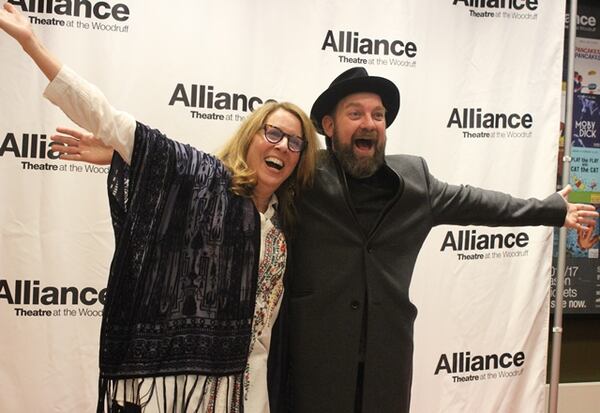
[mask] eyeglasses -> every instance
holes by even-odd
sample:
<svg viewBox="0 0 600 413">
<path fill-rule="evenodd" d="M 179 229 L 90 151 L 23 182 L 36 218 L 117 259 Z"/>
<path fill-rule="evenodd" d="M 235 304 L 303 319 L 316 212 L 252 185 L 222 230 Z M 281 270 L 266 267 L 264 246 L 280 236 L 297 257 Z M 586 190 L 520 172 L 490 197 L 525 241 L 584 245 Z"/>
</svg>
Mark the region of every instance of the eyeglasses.
<svg viewBox="0 0 600 413">
<path fill-rule="evenodd" d="M 284 137 L 287 137 L 287 145 L 288 149 L 292 152 L 300 152 L 304 149 L 306 145 L 306 141 L 300 137 L 288 134 L 283 131 L 277 127 L 267 124 L 263 125 L 265 139 L 270 143 L 275 144 L 279 143 Z"/>
</svg>

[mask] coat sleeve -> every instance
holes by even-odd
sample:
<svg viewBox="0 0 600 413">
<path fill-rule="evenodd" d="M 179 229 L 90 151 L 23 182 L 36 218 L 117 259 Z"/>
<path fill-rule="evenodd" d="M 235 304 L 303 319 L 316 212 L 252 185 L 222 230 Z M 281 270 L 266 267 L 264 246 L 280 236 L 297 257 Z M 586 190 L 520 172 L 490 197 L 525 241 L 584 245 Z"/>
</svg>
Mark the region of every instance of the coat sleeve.
<svg viewBox="0 0 600 413">
<path fill-rule="evenodd" d="M 453 185 L 440 181 L 429 173 L 426 163 L 422 158 L 422 163 L 427 183 L 428 196 L 434 225 L 448 224 L 461 225 L 506 226 L 563 226 L 567 209 L 566 203 L 560 194 L 555 193 L 542 200 L 533 198 L 525 199 L 517 198 L 505 193 L 483 189 L 467 185 Z"/>
</svg>

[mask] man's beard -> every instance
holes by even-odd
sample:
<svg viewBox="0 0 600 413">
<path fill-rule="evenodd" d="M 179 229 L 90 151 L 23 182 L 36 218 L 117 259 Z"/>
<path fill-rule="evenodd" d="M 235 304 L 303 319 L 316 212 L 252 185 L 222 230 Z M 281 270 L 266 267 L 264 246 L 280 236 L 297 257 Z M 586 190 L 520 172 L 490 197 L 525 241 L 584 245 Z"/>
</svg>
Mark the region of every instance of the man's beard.
<svg viewBox="0 0 600 413">
<path fill-rule="evenodd" d="M 380 142 L 374 141 L 374 154 L 371 156 L 357 156 L 354 152 L 354 140 L 360 139 L 361 135 L 353 136 L 349 144 L 341 143 L 334 130 L 332 141 L 333 144 L 332 149 L 341 165 L 344 171 L 354 178 L 366 178 L 371 176 L 384 164 L 385 148 L 385 139 Z M 364 137 L 370 134 L 365 134 Z"/>
</svg>

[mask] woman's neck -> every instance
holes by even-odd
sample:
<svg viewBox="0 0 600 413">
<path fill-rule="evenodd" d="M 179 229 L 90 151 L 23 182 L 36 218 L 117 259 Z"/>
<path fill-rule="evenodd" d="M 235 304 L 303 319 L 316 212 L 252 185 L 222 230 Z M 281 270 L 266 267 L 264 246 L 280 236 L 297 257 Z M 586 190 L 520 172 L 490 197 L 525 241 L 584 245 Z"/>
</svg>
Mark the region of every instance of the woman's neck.
<svg viewBox="0 0 600 413">
<path fill-rule="evenodd" d="M 272 193 L 264 194 L 257 193 L 255 192 L 252 196 L 253 201 L 255 206 L 259 212 L 264 213 L 265 213 L 268 208 L 268 206 L 272 196 Z"/>
</svg>

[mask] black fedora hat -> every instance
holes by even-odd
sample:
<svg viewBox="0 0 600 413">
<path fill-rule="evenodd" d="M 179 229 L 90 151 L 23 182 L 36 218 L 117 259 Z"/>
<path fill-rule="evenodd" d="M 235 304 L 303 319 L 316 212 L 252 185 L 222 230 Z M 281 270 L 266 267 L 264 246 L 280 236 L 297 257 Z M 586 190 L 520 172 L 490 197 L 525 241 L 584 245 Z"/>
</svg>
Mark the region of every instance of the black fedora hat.
<svg viewBox="0 0 600 413">
<path fill-rule="evenodd" d="M 355 67 L 345 71 L 333 80 L 328 89 L 326 90 L 317 98 L 312 107 L 310 115 L 318 132 L 324 134 L 321 123 L 323 117 L 331 112 L 331 111 L 341 99 L 350 94 L 361 92 L 371 92 L 379 95 L 386 110 L 386 126 L 389 127 L 393 122 L 397 115 L 400 104 L 400 94 L 398 89 L 394 83 L 387 79 L 375 76 L 370 76 L 364 67 Z"/>
</svg>

